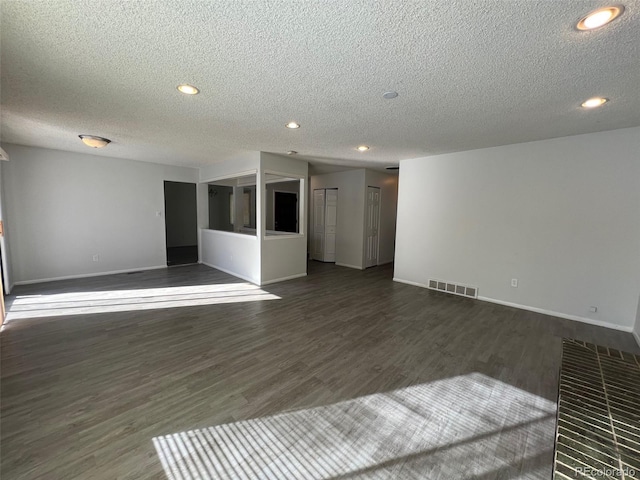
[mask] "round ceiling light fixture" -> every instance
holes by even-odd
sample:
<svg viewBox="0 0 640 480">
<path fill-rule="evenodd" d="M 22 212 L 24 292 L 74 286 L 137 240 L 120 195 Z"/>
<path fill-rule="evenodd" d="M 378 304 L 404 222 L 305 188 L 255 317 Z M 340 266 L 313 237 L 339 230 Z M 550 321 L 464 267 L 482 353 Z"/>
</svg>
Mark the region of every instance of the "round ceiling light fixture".
<svg viewBox="0 0 640 480">
<path fill-rule="evenodd" d="M 388 92 L 383 93 L 383 98 L 388 99 L 394 99 L 394 98 L 398 97 L 398 93 L 394 91 L 386 91 Z"/>
<path fill-rule="evenodd" d="M 300 124 L 296 123 L 298 122 L 290 121 L 285 126 L 290 129 L 296 129 L 300 128 Z"/>
<path fill-rule="evenodd" d="M 199 93 L 200 92 L 198 88 L 194 86 L 187 84 L 182 84 L 177 86 L 178 91 L 179 91 L 184 94 L 191 95 L 195 95 Z"/>
<path fill-rule="evenodd" d="M 289 151 L 287 151 L 287 155 L 295 155 L 299 152 L 291 150 Z"/>
<path fill-rule="evenodd" d="M 597 29 L 611 22 L 620 16 L 624 11 L 624 6 L 620 5 L 611 6 L 600 8 L 591 12 L 578 21 L 576 27 L 577 29 L 583 31 Z"/>
<path fill-rule="evenodd" d="M 365 152 L 369 150 L 370 148 L 370 147 L 365 145 L 361 145 L 357 147 L 357 150 L 361 152 Z"/>
<path fill-rule="evenodd" d="M 79 135 L 79 137 L 85 145 L 94 148 L 102 148 L 108 145 L 111 141 L 111 140 L 101 137 L 90 135 Z"/>
<path fill-rule="evenodd" d="M 606 98 L 600 97 L 593 97 L 583 102 L 581 105 L 583 108 L 587 108 L 589 109 L 598 107 L 610 101 Z"/>
</svg>

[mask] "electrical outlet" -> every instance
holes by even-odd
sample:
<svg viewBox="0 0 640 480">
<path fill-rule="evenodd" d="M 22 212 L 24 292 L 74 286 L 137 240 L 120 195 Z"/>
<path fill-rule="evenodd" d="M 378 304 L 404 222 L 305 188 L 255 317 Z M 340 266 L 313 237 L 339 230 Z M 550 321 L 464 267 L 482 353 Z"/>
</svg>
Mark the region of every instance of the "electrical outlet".
<svg viewBox="0 0 640 480">
<path fill-rule="evenodd" d="M 513 278 L 515 279 L 511 279 L 511 287 L 513 287 L 517 288 L 518 286 L 518 279 L 517 279 Z"/>
<path fill-rule="evenodd" d="M 93 262 L 99 262 L 100 260 L 100 255 L 98 254 L 94 254 L 92 258 Z"/>
<path fill-rule="evenodd" d="M 593 306 L 592 305 L 589 309 L 590 312 L 592 313 L 596 313 L 597 311 L 597 307 Z"/>
</svg>

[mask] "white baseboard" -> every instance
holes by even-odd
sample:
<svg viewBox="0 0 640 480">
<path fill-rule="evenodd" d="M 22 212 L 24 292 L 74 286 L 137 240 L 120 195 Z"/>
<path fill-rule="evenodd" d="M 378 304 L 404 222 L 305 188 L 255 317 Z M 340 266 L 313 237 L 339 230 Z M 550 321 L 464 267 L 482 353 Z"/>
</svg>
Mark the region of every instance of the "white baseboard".
<svg viewBox="0 0 640 480">
<path fill-rule="evenodd" d="M 581 322 L 597 326 L 599 326 L 627 332 L 632 332 L 632 327 L 623 326 L 600 320 L 563 313 L 530 306 L 513 303 L 481 296 L 478 296 L 478 300 L 489 302 L 506 306 L 534 312 L 557 317 Z"/>
<path fill-rule="evenodd" d="M 632 333 L 639 347 L 640 347 L 640 334 L 634 331 L 632 331 Z"/>
<path fill-rule="evenodd" d="M 336 262 L 335 265 L 344 267 L 351 268 L 359 270 L 363 270 L 365 269 L 361 266 L 352 265 L 348 264 L 340 263 Z"/>
<path fill-rule="evenodd" d="M 395 282 L 406 284 L 423 288 L 427 288 L 428 290 L 428 286 L 425 284 L 415 282 L 394 277 L 393 280 Z"/>
<path fill-rule="evenodd" d="M 297 274 L 276 279 L 261 282 L 261 285 L 266 285 L 284 281 L 302 277 L 307 276 L 307 275 L 306 271 L 305 273 Z"/>
<path fill-rule="evenodd" d="M 483 301 L 534 312 L 557 317 L 581 322 L 589 324 L 627 332 L 632 332 L 633 328 L 619 325 L 599 320 L 573 315 L 563 313 L 525 305 L 504 301 L 482 296 L 478 296 L 477 299 Z M 427 285 L 394 277 L 393 280 L 397 282 L 429 289 Z M 638 340 L 637 335 L 635 340 Z"/>
<path fill-rule="evenodd" d="M 227 269 L 223 268 L 219 266 L 202 261 L 201 263 L 204 265 L 208 266 L 208 267 L 216 269 L 228 274 L 244 280 L 254 284 L 256 285 L 260 285 L 260 283 L 254 279 L 251 278 L 247 276 L 242 275 Z"/>
<path fill-rule="evenodd" d="M 41 283 L 64 280 L 86 278 L 119 274 L 160 269 L 169 268 L 165 265 L 160 266 L 144 267 L 120 270 L 102 272 L 82 274 L 48 278 L 32 280 L 18 281 L 12 285 L 25 285 Z"/>
</svg>

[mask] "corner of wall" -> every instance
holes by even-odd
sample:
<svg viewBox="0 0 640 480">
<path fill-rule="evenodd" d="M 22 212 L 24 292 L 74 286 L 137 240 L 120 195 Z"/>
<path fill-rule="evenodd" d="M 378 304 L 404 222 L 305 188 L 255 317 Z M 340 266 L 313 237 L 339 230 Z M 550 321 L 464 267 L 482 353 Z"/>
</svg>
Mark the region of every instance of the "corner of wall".
<svg viewBox="0 0 640 480">
<path fill-rule="evenodd" d="M 0 271 L 0 275 L 2 275 L 6 289 L 5 293 L 9 294 L 13 288 L 12 277 L 13 279 L 12 268 L 12 262 L 10 258 L 9 243 L 7 236 L 7 222 L 5 206 L 4 192 L 5 190 L 3 182 L 4 176 L 3 170 L 5 169 L 6 161 L 0 161 L 0 220 L 3 224 L 4 235 L 0 239 L 0 247 L 2 259 L 2 271 Z"/>
<path fill-rule="evenodd" d="M 637 311 L 635 325 L 632 332 L 637 343 L 640 348 L 640 296 L 639 294 Z"/>
</svg>

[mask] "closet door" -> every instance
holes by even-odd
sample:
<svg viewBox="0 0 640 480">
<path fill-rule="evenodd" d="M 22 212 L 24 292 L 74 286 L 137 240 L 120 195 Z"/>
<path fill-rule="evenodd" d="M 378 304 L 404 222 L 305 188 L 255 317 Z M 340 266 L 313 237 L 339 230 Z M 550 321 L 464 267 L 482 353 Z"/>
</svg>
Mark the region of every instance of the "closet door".
<svg viewBox="0 0 640 480">
<path fill-rule="evenodd" d="M 337 221 L 337 213 L 338 193 L 338 189 L 327 189 L 325 195 L 325 208 L 324 243 L 324 262 L 336 262 L 336 243 Z"/>
<path fill-rule="evenodd" d="M 367 193 L 366 220 L 366 237 L 365 250 L 366 256 L 365 267 L 369 267 L 378 265 L 379 237 L 380 200 L 380 188 L 374 187 L 368 187 Z"/>
<path fill-rule="evenodd" d="M 324 261 L 325 231 L 324 232 L 325 222 L 325 190 L 323 189 L 314 190 L 313 200 L 314 218 L 312 245 L 312 259 L 322 261 Z"/>
</svg>

